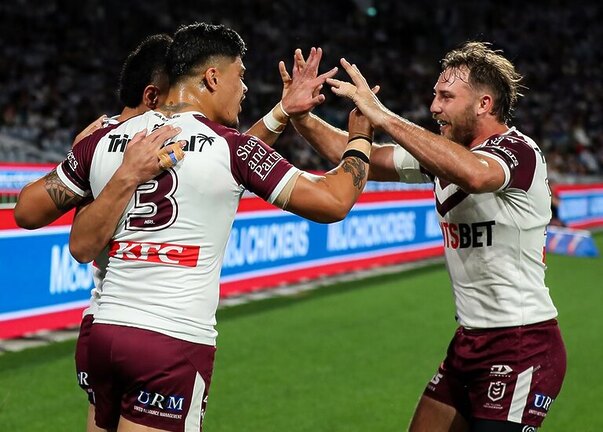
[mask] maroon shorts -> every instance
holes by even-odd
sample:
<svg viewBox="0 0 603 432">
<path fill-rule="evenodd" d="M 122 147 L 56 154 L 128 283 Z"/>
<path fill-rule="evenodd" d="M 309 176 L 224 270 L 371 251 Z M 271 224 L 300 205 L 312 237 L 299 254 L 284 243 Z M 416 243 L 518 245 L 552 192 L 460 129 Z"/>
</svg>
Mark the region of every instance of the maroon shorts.
<svg viewBox="0 0 603 432">
<path fill-rule="evenodd" d="M 89 351 L 91 384 L 95 395 L 96 415 L 95 419 L 97 426 L 108 429 L 117 427 L 120 416 L 140 425 L 171 431 L 201 430 L 213 368 L 215 347 L 176 339 L 153 331 L 117 325 L 94 324 L 91 331 Z"/>
<path fill-rule="evenodd" d="M 87 393 L 89 402 L 94 405 L 94 394 L 89 382 L 89 371 L 88 350 L 90 333 L 93 321 L 93 314 L 84 316 L 80 325 L 80 328 L 75 350 L 75 362 L 77 378 L 79 386 Z"/>
<path fill-rule="evenodd" d="M 425 389 L 424 395 L 454 407 L 469 421 L 476 419 L 507 421 L 540 427 L 552 403 L 560 391 L 566 370 L 566 352 L 556 320 L 551 320 L 526 326 L 481 330 L 470 330 L 459 327 L 449 346 L 446 358 L 435 375 Z"/>
</svg>

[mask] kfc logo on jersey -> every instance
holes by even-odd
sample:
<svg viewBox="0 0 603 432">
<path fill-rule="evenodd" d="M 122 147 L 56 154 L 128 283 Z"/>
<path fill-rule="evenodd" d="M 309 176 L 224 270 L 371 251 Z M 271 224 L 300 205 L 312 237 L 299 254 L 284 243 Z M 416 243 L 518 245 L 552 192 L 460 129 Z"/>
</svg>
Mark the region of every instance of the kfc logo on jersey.
<svg viewBox="0 0 603 432">
<path fill-rule="evenodd" d="M 165 243 L 148 243 L 121 241 L 115 241 L 111 243 L 109 256 L 124 260 L 131 260 L 144 261 L 172 265 L 191 267 L 196 267 L 199 254 L 199 247 L 195 246 L 181 245 Z"/>
<path fill-rule="evenodd" d="M 491 382 L 488 389 L 488 398 L 494 402 L 498 401 L 504 397 L 505 390 L 506 388 L 506 384 L 500 381 L 496 381 L 498 382 Z"/>
</svg>

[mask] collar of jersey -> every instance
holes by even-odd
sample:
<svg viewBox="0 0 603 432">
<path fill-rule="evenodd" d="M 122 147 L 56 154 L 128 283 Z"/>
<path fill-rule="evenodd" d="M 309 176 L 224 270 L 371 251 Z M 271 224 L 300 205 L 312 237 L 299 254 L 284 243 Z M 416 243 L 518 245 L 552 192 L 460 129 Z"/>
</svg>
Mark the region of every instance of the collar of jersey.
<svg viewBox="0 0 603 432">
<path fill-rule="evenodd" d="M 178 118 L 187 115 L 199 115 L 205 118 L 208 118 L 202 112 L 198 111 L 185 111 L 187 112 L 176 113 L 169 117 L 172 118 Z"/>
<path fill-rule="evenodd" d="M 472 151 L 476 149 L 480 148 L 486 145 L 486 143 L 490 141 L 494 136 L 503 136 L 507 135 L 516 130 L 516 128 L 517 127 L 513 126 L 509 128 L 508 129 L 508 130 L 501 134 L 495 135 L 492 136 L 488 138 L 483 142 L 477 146 L 471 149 Z"/>
</svg>

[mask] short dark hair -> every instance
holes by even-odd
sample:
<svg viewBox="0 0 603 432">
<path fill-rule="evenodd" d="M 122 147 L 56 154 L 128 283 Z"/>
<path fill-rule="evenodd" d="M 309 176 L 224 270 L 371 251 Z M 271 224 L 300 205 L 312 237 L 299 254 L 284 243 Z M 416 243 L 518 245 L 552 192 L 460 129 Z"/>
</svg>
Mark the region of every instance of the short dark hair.
<svg viewBox="0 0 603 432">
<path fill-rule="evenodd" d="M 519 97 L 523 95 L 518 91 L 523 87 L 519 83 L 523 78 L 515 69 L 514 65 L 502 55 L 502 51 L 492 49 L 490 43 L 471 41 L 463 44 L 460 48 L 450 51 L 441 62 L 442 70 L 449 69 L 458 69 L 466 66 L 469 70 L 469 85 L 476 88 L 485 87 L 492 91 L 494 99 L 493 111 L 500 123 L 505 123 L 511 119 L 514 107 Z"/>
<path fill-rule="evenodd" d="M 223 25 L 216 25 L 204 23 L 195 23 L 188 25 L 181 26 L 174 35 L 174 40 L 168 52 L 167 63 L 167 71 L 171 86 L 186 77 L 194 75 L 197 68 L 201 66 L 214 56 L 225 57 L 243 57 L 246 51 L 246 44 L 237 32 Z"/>
<path fill-rule="evenodd" d="M 172 38 L 166 34 L 157 34 L 146 38 L 130 53 L 123 64 L 119 80 L 118 97 L 123 105 L 131 108 L 135 108 L 141 103 L 145 87 L 151 84 L 156 84 L 159 76 L 166 73 L 166 57 L 169 47 L 172 42 Z"/>
</svg>

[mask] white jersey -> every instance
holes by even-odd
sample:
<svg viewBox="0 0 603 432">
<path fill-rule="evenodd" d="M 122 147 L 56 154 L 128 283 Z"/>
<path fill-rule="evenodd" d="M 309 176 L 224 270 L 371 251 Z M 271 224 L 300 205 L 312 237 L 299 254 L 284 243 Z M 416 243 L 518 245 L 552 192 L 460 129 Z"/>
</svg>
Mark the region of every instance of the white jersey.
<svg viewBox="0 0 603 432">
<path fill-rule="evenodd" d="M 99 307 L 94 322 L 130 326 L 147 329 L 192 342 L 214 345 L 217 333 L 214 328 L 219 295 L 219 278 L 226 245 L 241 195 L 246 188 L 272 203 L 289 179 L 298 171 L 281 156 L 256 138 L 210 121 L 199 113 L 190 112 L 175 115 L 169 120 L 159 113 L 151 111 L 119 124 L 99 131 L 74 148 L 56 171 L 62 181 L 77 194 L 97 196 L 121 163 L 126 144 L 135 133 L 146 128 L 149 132 L 166 123 L 181 127 L 182 131 L 173 141 L 186 140 L 186 157 L 173 168 L 165 171 L 153 180 L 138 187 L 120 221 L 109 248 L 109 264 L 103 283 Z"/>
<path fill-rule="evenodd" d="M 92 266 L 93 288 L 91 289 L 90 304 L 83 312 L 83 316 L 94 315 L 98 309 L 100 296 L 102 291 L 102 285 L 108 263 L 108 248 L 105 248 L 95 260 Z M 103 121 L 102 128 L 113 126 L 119 124 L 118 119 L 120 115 L 119 114 L 111 117 L 108 117 Z"/>
<path fill-rule="evenodd" d="M 543 321 L 556 317 L 557 313 L 544 282 L 545 269 L 544 258 L 546 227 L 551 217 L 551 200 L 544 157 L 532 139 L 512 128 L 503 134 L 494 136 L 470 150 L 475 153 L 492 158 L 502 166 L 506 179 L 499 190 L 491 193 L 468 194 L 458 186 L 436 178 L 435 183 L 436 208 L 444 238 L 446 263 L 451 280 L 456 306 L 457 320 L 462 326 L 470 328 L 490 328 L 525 325 Z M 401 180 L 410 175 L 409 155 L 402 148 L 394 158 Z M 415 166 L 415 178 L 423 175 L 417 162 Z M 405 161 L 406 171 L 400 170 L 400 161 Z"/>
</svg>

